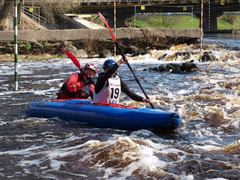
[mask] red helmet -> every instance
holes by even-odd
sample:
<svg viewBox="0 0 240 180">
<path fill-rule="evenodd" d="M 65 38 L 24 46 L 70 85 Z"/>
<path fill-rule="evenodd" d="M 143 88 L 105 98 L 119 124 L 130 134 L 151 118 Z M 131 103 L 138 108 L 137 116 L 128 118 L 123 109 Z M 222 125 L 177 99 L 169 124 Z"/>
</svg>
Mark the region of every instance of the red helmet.
<svg viewBox="0 0 240 180">
<path fill-rule="evenodd" d="M 89 69 L 95 71 L 93 72 L 97 73 L 98 69 L 94 64 L 86 63 L 84 67 L 85 70 Z"/>
</svg>

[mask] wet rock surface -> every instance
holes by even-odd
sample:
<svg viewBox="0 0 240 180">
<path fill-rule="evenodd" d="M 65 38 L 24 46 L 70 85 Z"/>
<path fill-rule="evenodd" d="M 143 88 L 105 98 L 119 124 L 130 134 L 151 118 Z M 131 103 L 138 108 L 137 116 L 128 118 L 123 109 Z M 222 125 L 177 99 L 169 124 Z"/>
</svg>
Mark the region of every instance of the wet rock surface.
<svg viewBox="0 0 240 180">
<path fill-rule="evenodd" d="M 159 72 L 163 72 L 180 73 L 188 73 L 197 71 L 199 69 L 196 64 L 190 61 L 191 62 L 179 63 L 172 63 L 162 64 L 157 67 L 152 67 L 148 68 L 148 70 L 153 71 Z M 144 70 L 146 70 L 145 68 Z"/>
<path fill-rule="evenodd" d="M 55 55 L 57 54 L 61 55 L 61 49 L 64 48 L 70 50 L 78 57 L 100 57 L 100 58 L 109 56 L 114 55 L 114 43 L 110 40 L 90 40 L 83 39 L 81 40 L 65 40 L 59 41 L 61 40 L 55 41 L 51 40 L 47 41 L 19 41 L 19 55 L 40 55 L 46 53 L 51 55 Z M 122 50 L 125 54 L 129 54 L 133 56 L 143 55 L 148 53 L 150 49 L 160 49 L 171 48 L 170 44 L 180 44 L 184 42 L 193 43 L 197 42 L 197 38 L 187 38 L 181 37 L 177 38 L 171 37 L 163 38 L 148 37 L 150 38 L 123 38 L 119 39 L 120 46 Z M 15 45 L 11 42 L 0 42 L 0 50 L 1 54 L 13 54 L 13 47 Z M 119 54 L 119 52 L 116 53 Z"/>
</svg>

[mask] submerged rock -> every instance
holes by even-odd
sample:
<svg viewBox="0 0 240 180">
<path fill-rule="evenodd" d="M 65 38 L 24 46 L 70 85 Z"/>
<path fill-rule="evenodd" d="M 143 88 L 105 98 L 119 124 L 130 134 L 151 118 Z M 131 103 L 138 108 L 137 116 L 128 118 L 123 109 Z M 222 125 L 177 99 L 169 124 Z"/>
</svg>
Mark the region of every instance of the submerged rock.
<svg viewBox="0 0 240 180">
<path fill-rule="evenodd" d="M 218 127 L 228 122 L 224 117 L 224 113 L 223 112 L 219 112 L 218 111 L 214 112 L 208 112 L 208 113 L 204 115 L 204 119 L 208 122 L 210 126 L 217 127 Z"/>
<path fill-rule="evenodd" d="M 217 58 L 211 53 L 213 52 L 204 52 L 202 57 L 201 60 L 202 62 L 213 61 L 217 61 Z"/>
<path fill-rule="evenodd" d="M 103 51 L 99 53 L 99 56 L 100 58 L 104 58 L 112 56 L 112 54 L 110 50 L 106 49 L 103 50 Z"/>
<path fill-rule="evenodd" d="M 229 112 L 227 113 L 231 115 L 231 117 L 236 118 L 240 118 L 240 107 L 235 107 L 231 109 L 228 111 Z"/>
<path fill-rule="evenodd" d="M 199 69 L 196 64 L 191 61 L 187 62 L 181 63 L 171 63 L 163 64 L 157 67 L 151 67 L 147 69 L 151 71 L 163 72 L 180 73 L 185 73 L 194 72 L 198 70 Z"/>
<path fill-rule="evenodd" d="M 77 52 L 77 57 L 85 58 L 89 57 L 88 56 L 87 52 L 83 49 L 79 49 Z"/>
<path fill-rule="evenodd" d="M 229 146 L 224 147 L 224 151 L 225 153 L 234 154 L 240 154 L 240 141 L 237 142 L 233 144 L 227 145 Z"/>
</svg>

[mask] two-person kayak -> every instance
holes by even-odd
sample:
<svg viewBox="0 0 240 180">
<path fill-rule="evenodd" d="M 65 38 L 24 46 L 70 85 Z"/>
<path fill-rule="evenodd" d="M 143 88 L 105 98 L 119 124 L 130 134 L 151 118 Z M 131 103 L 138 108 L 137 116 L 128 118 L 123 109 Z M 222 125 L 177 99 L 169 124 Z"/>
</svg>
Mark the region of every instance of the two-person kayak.
<svg viewBox="0 0 240 180">
<path fill-rule="evenodd" d="M 178 114 L 157 109 L 143 108 L 135 108 L 130 106 L 116 105 L 112 104 L 108 105 L 99 104 L 97 105 L 88 100 L 73 99 L 75 100 L 55 100 L 43 102 L 39 101 L 29 103 L 26 111 L 29 116 L 43 118 L 52 118 L 57 117 L 67 122 L 72 123 L 77 123 L 81 125 L 102 128 L 127 129 L 135 130 L 138 129 L 161 129 L 172 130 L 177 128 L 181 123 L 181 119 Z"/>
</svg>

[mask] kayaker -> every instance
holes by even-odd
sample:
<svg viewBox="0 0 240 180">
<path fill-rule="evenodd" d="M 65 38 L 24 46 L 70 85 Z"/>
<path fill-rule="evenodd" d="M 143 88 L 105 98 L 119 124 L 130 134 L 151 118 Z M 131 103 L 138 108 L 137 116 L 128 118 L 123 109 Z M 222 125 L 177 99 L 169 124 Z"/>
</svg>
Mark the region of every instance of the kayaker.
<svg viewBox="0 0 240 180">
<path fill-rule="evenodd" d="M 118 68 L 120 65 L 125 63 L 126 62 L 122 59 L 121 58 L 118 62 L 114 62 L 116 61 L 112 59 L 108 59 L 103 63 L 103 68 L 104 72 L 99 74 L 95 87 L 94 92 L 93 99 L 93 103 L 99 104 L 110 104 L 108 103 L 114 104 L 118 104 L 120 99 L 121 91 L 123 92 L 132 99 L 136 101 L 149 103 L 149 100 L 142 97 L 138 95 L 131 91 L 122 79 L 118 76 L 116 72 Z"/>
<path fill-rule="evenodd" d="M 79 73 L 77 73 L 77 72 L 70 75 L 65 81 L 62 86 L 60 90 L 57 94 L 57 99 L 70 99 L 75 98 L 86 99 L 90 97 L 92 98 L 93 97 L 94 87 L 94 83 L 93 78 L 96 76 L 97 72 L 97 68 L 94 64 L 90 64 L 88 63 L 83 67 L 85 68 L 81 68 Z"/>
</svg>

